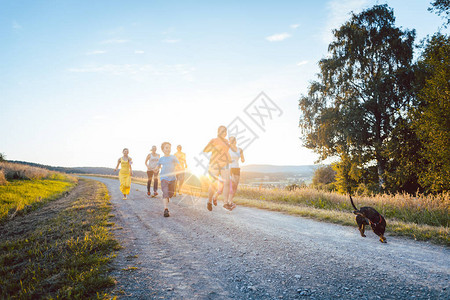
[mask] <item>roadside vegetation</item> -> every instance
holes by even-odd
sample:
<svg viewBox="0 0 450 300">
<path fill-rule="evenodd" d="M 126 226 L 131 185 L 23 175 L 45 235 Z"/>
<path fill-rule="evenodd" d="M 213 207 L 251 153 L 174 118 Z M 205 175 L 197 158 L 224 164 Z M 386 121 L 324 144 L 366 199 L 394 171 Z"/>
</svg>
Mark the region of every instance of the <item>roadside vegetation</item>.
<svg viewBox="0 0 450 300">
<path fill-rule="evenodd" d="M 429 240 L 436 243 L 450 245 L 450 232 L 449 228 L 450 222 L 450 191 L 436 195 L 426 195 L 420 194 L 415 196 L 407 194 L 398 194 L 392 195 L 384 194 L 368 196 L 353 196 L 356 207 L 369 206 L 373 207 L 385 217 L 387 222 L 387 230 L 390 234 L 406 236 L 419 240 Z M 283 189 L 275 189 L 257 188 L 241 186 L 238 191 L 235 199 L 237 204 L 284 212 L 291 214 L 344 225 L 356 226 L 355 215 L 351 212 L 354 210 L 347 196 L 335 192 L 323 191 L 308 187 L 291 190 Z"/>
<path fill-rule="evenodd" d="M 0 167 L 0 299 L 16 298 L 23 299 L 43 298 L 48 299 L 85 299 L 90 298 L 111 299 L 110 295 L 102 292 L 105 288 L 115 284 L 114 279 L 108 276 L 108 263 L 113 256 L 113 251 L 119 248 L 117 241 L 113 239 L 110 229 L 113 223 L 109 222 L 111 207 L 106 187 L 98 182 L 75 178 L 64 174 L 30 166 L 2 161 Z"/>
<path fill-rule="evenodd" d="M 77 182 L 76 178 L 64 174 L 30 166 L 5 162 L 0 162 L 0 223 L 19 214 L 30 211 L 51 200 L 57 199 L 69 191 L 75 186 Z"/>
<path fill-rule="evenodd" d="M 113 224 L 109 222 L 111 207 L 106 187 L 98 182 L 80 179 L 79 186 L 68 196 L 48 203 L 39 210 L 12 220 L 0 226 L 2 233 L 0 237 L 0 298 L 27 298 L 66 299 L 70 298 L 81 299 L 93 298 L 110 299 L 110 296 L 102 292 L 106 288 L 114 284 L 114 279 L 107 275 L 108 263 L 113 256 L 113 251 L 119 248 L 117 241 L 113 239 L 109 229 Z"/>
</svg>

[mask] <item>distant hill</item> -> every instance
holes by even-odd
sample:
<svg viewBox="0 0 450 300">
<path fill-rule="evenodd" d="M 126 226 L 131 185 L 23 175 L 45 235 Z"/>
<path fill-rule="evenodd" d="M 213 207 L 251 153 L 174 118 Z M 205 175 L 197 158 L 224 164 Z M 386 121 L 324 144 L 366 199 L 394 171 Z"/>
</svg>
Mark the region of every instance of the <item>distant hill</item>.
<svg viewBox="0 0 450 300">
<path fill-rule="evenodd" d="M 114 168 L 94 167 L 72 167 L 74 168 L 69 167 L 51 166 L 40 164 L 22 161 L 10 161 L 8 162 L 24 164 L 28 165 L 42 168 L 50 170 L 55 171 L 72 174 L 76 173 L 81 174 L 90 174 L 109 175 L 113 175 Z M 146 178 L 147 176 L 145 172 L 141 171 L 133 171 L 133 177 L 142 177 Z"/>
<path fill-rule="evenodd" d="M 311 176 L 320 165 L 303 165 L 295 166 L 289 165 L 285 166 L 271 165 L 262 165 L 257 164 L 244 166 L 241 169 L 242 172 L 265 173 L 277 173 L 300 174 L 311 174 Z"/>
</svg>

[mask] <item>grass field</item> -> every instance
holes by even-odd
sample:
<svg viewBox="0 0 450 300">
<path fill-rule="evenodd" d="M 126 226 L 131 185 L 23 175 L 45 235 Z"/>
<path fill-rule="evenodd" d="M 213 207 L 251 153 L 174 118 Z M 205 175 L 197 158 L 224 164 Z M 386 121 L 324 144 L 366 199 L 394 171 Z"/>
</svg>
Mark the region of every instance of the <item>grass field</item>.
<svg viewBox="0 0 450 300">
<path fill-rule="evenodd" d="M 98 182 L 80 179 L 79 186 L 66 197 L 46 203 L 41 209 L 13 219 L 0 226 L 2 233 L 0 237 L 0 298 L 35 299 L 39 298 L 52 299 L 90 299 L 95 298 L 108 299 L 112 298 L 103 292 L 105 288 L 114 284 L 114 280 L 106 275 L 108 268 L 107 264 L 113 256 L 113 251 L 119 247 L 117 242 L 113 238 L 109 230 L 113 224 L 109 222 L 111 206 L 106 187 Z M 55 187 L 49 182 L 42 182 L 42 186 L 50 186 L 53 192 Z"/>
<path fill-rule="evenodd" d="M 6 185 L 0 186 L 0 223 L 14 216 L 31 210 L 48 201 L 59 198 L 76 184 L 76 180 L 74 178 L 66 177 L 59 180 L 53 179 L 25 180 L 15 180 Z"/>
<path fill-rule="evenodd" d="M 353 196 L 356 207 L 369 206 L 374 207 L 386 218 L 387 224 L 386 231 L 392 235 L 408 236 L 417 240 L 429 241 L 450 246 L 449 226 L 450 219 L 449 215 L 450 209 L 450 193 L 445 193 L 438 195 L 421 195 L 413 196 L 408 194 L 364 196 Z M 270 189 L 247 187 L 241 186 L 238 191 L 235 200 L 237 204 L 277 211 L 343 225 L 356 226 L 355 216 L 348 196 L 332 192 L 322 191 L 310 188 L 302 188 L 291 191 L 280 189 Z"/>
</svg>

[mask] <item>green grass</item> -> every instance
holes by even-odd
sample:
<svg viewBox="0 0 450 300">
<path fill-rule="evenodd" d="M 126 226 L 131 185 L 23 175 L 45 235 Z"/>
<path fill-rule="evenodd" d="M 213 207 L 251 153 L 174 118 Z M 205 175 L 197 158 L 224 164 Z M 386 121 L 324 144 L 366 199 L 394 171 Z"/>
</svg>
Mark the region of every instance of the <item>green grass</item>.
<svg viewBox="0 0 450 300">
<path fill-rule="evenodd" d="M 10 235 L 7 239 L 0 237 L 0 298 L 5 299 L 13 298 L 24 299 L 87 299 L 97 298 L 108 299 L 112 297 L 102 291 L 107 287 L 114 285 L 114 279 L 107 275 L 108 263 L 113 256 L 113 251 L 119 249 L 119 245 L 110 232 L 110 228 L 113 224 L 109 221 L 111 208 L 109 197 L 106 187 L 98 182 L 80 179 L 80 185 L 82 182 L 83 193 L 76 197 L 69 197 L 65 200 L 58 200 L 57 208 L 48 209 L 49 215 L 36 217 L 32 220 L 33 214 L 23 216 L 24 221 L 32 222 L 23 233 Z M 53 205 L 52 201 L 45 205 Z"/>
<path fill-rule="evenodd" d="M 5 221 L 7 218 L 26 211 L 29 211 L 50 200 L 56 199 L 74 187 L 76 183 L 75 178 L 57 174 L 56 174 L 50 179 L 24 180 L 14 180 L 5 185 L 0 186 L 0 223 Z"/>
</svg>

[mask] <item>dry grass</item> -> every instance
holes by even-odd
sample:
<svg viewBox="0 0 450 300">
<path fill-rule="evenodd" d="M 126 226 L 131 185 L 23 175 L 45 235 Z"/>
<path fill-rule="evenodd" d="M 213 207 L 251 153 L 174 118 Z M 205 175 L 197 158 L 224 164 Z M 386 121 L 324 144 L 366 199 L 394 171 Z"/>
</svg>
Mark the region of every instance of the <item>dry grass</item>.
<svg viewBox="0 0 450 300">
<path fill-rule="evenodd" d="M 414 196 L 406 194 L 402 194 L 390 195 L 386 194 L 371 196 L 353 196 L 356 207 L 369 206 L 373 207 L 382 214 L 385 218 L 425 225 L 449 227 L 450 223 L 449 215 L 450 209 L 450 192 L 446 192 L 438 195 L 418 195 Z M 353 209 L 348 196 L 332 192 L 322 191 L 311 188 L 302 188 L 291 191 L 280 189 L 272 189 L 245 187 L 241 186 L 237 192 L 237 196 L 243 198 L 256 199 L 289 204 L 299 204 L 310 207 L 330 210 L 351 212 Z"/>
<path fill-rule="evenodd" d="M 7 183 L 7 181 L 4 174 L 3 170 L 0 170 L 0 186 L 8 184 Z"/>
<path fill-rule="evenodd" d="M 0 170 L 2 174 L 3 172 L 4 177 L 7 181 L 18 180 L 28 180 L 51 179 L 62 179 L 65 177 L 61 173 L 47 170 L 42 168 L 35 167 L 23 164 L 12 163 L 8 162 L 0 162 Z M 0 186 L 2 181 L 0 178 Z"/>
<path fill-rule="evenodd" d="M 354 213 L 350 212 L 316 208 L 300 204 L 291 204 L 262 200 L 236 197 L 235 202 L 240 205 L 281 212 L 289 214 L 347 226 L 354 226 L 356 231 L 357 229 Z M 416 240 L 431 241 L 439 244 L 450 245 L 450 228 L 443 226 L 434 226 L 417 224 L 410 222 L 399 221 L 394 219 L 387 219 L 388 225 L 386 229 L 390 235 L 407 236 Z"/>
</svg>

